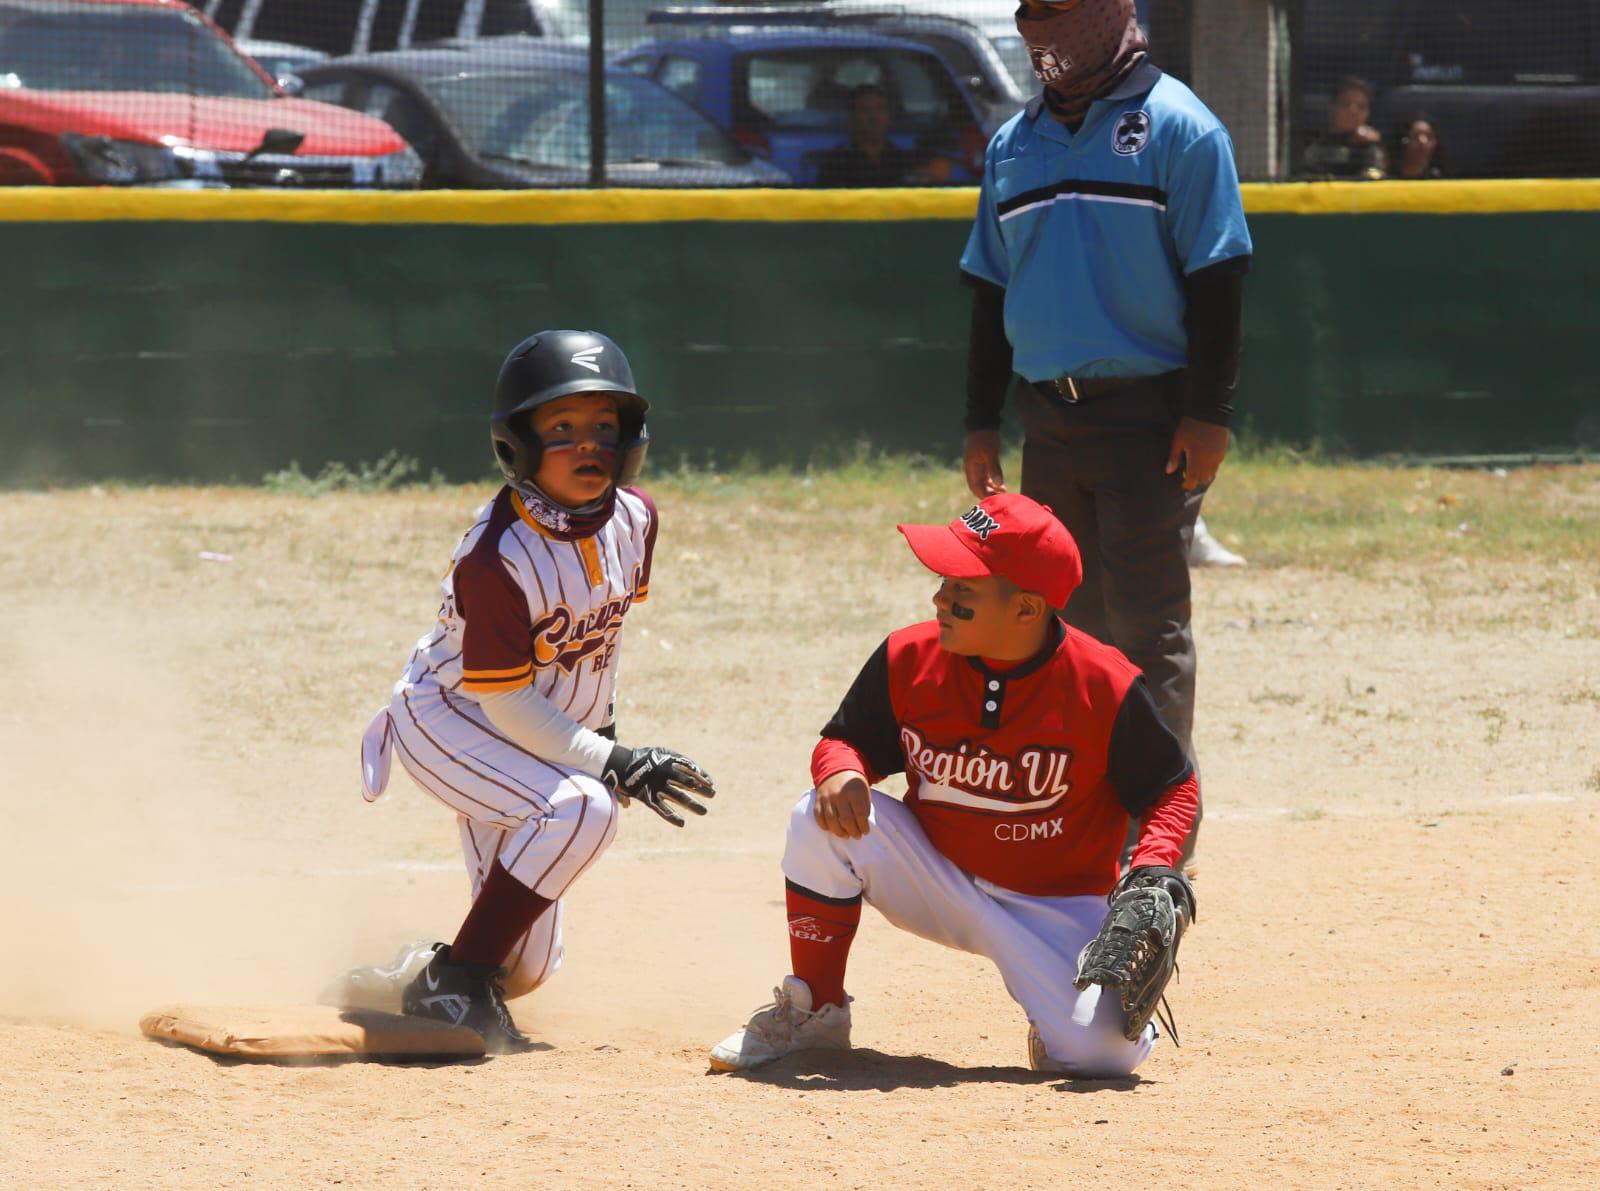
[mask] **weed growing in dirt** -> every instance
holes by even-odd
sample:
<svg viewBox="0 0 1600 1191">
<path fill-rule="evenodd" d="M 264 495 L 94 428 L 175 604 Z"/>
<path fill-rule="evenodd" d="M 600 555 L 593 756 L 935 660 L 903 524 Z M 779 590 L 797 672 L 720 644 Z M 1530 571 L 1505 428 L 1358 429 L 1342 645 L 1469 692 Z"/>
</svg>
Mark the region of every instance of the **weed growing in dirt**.
<svg viewBox="0 0 1600 1191">
<path fill-rule="evenodd" d="M 447 485 L 445 478 L 436 469 L 425 479 L 420 478 L 421 465 L 417 459 L 391 450 L 374 462 L 359 462 L 351 467 L 340 461 L 329 462 L 314 476 L 306 475 L 297 460 L 290 461 L 289 467 L 263 476 L 262 485 L 267 491 L 298 496 L 318 496 L 331 492 L 377 493 L 404 488 L 439 488 Z"/>
<path fill-rule="evenodd" d="M 1260 704 L 1271 703 L 1289 707 L 1297 706 L 1305 697 L 1300 694 L 1264 690 L 1258 693 L 1252 693 L 1249 697 L 1249 701 L 1253 704 Z"/>
</svg>

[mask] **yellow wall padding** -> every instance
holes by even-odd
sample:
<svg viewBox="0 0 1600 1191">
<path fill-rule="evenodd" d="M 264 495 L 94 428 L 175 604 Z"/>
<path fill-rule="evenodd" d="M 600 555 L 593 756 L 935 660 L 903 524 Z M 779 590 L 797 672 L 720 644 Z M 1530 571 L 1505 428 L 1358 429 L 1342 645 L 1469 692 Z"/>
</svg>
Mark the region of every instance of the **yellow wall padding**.
<svg viewBox="0 0 1600 1191">
<path fill-rule="evenodd" d="M 784 222 L 971 220 L 977 200 L 974 188 L 843 190 L 643 190 L 635 189 L 399 192 L 129 188 L 0 187 L 0 221 L 259 221 L 320 223 L 513 224 L 536 225 L 679 222 Z M 1600 180 L 1529 179 L 1469 181 L 1278 183 L 1247 184 L 1242 188 L 1248 214 L 1350 215 L 1390 213 L 1448 215 L 1600 210 Z"/>
</svg>

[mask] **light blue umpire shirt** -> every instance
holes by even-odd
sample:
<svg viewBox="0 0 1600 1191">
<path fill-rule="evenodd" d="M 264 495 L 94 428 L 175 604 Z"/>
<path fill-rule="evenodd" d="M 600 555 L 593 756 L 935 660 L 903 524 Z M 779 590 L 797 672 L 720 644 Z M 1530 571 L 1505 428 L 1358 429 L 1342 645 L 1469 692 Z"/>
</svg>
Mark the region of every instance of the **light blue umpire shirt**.
<svg viewBox="0 0 1600 1191">
<path fill-rule="evenodd" d="M 1252 251 L 1230 139 L 1225 127 L 1185 85 L 1146 62 L 1109 94 L 1094 102 L 1076 134 L 1049 113 L 1041 93 L 996 133 L 987 149 L 978 213 L 961 262 L 962 272 L 1005 288 L 1004 321 L 1016 371 L 1032 382 L 1061 377 L 1151 376 L 1186 366 L 1184 276 Z"/>
</svg>

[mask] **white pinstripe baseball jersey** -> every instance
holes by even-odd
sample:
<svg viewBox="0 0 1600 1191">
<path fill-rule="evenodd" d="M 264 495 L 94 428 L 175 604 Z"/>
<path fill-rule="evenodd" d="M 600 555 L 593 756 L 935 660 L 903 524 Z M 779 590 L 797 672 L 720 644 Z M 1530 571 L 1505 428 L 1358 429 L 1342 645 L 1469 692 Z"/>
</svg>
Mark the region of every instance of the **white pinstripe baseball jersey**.
<svg viewBox="0 0 1600 1191">
<path fill-rule="evenodd" d="M 396 689 L 434 687 L 475 700 L 477 695 L 529 686 L 582 726 L 597 730 L 612 723 L 620 630 L 626 611 L 646 598 L 658 521 L 654 504 L 642 490 L 619 489 L 612 518 L 593 535 L 564 541 L 534 520 L 521 496 L 508 486 L 482 509 L 457 548 L 441 585 L 443 597 L 434 631 L 419 641 Z"/>
</svg>

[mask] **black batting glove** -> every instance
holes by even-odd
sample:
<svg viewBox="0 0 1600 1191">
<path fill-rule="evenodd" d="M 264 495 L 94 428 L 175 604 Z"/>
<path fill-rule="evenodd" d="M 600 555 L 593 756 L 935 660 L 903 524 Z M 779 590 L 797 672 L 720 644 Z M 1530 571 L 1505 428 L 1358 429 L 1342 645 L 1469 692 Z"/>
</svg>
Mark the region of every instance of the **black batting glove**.
<svg viewBox="0 0 1600 1191">
<path fill-rule="evenodd" d="M 674 826 L 683 827 L 684 821 L 669 804 L 673 802 L 697 815 L 707 814 L 707 808 L 696 800 L 694 795 L 710 798 L 716 796 L 711 777 L 688 757 L 669 749 L 657 747 L 633 749 L 615 744 L 601 776 L 625 808 L 632 799 L 638 799 L 658 815 Z"/>
</svg>

